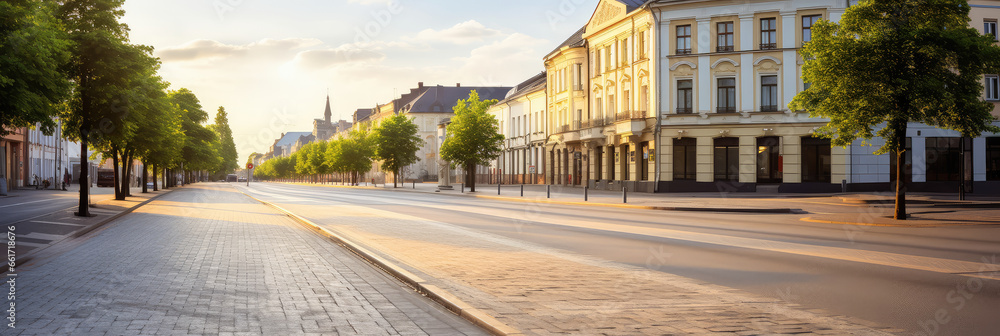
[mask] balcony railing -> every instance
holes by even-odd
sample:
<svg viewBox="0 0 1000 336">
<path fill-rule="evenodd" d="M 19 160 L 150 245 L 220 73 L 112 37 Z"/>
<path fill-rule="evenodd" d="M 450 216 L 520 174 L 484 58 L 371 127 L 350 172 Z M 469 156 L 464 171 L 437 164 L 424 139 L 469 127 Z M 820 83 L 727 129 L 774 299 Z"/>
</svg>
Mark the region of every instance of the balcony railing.
<svg viewBox="0 0 1000 336">
<path fill-rule="evenodd" d="M 762 105 L 761 107 L 761 111 L 764 112 L 777 112 L 778 110 L 778 106 L 776 105 Z"/>
<path fill-rule="evenodd" d="M 760 43 L 760 50 L 768 50 L 777 49 L 777 47 L 776 43 Z"/>
<path fill-rule="evenodd" d="M 580 124 L 580 129 L 585 129 L 595 127 L 602 127 L 614 122 L 609 118 L 594 118 L 589 120 L 583 121 Z"/>
<path fill-rule="evenodd" d="M 737 111 L 736 110 L 735 106 L 719 106 L 721 107 L 717 107 L 717 113 L 734 113 Z"/>
<path fill-rule="evenodd" d="M 677 49 L 676 52 L 677 55 L 688 55 L 692 53 L 692 50 L 688 48 L 689 49 Z"/>
<path fill-rule="evenodd" d="M 732 46 L 717 46 L 716 51 L 719 52 L 730 52 L 734 51 L 734 47 Z"/>
<path fill-rule="evenodd" d="M 693 108 L 689 107 L 678 107 L 677 110 L 677 114 L 689 114 L 693 113 Z"/>
<path fill-rule="evenodd" d="M 621 121 L 625 121 L 637 119 L 644 119 L 648 117 L 646 111 L 624 111 L 616 114 L 615 119 L 616 122 Z"/>
</svg>

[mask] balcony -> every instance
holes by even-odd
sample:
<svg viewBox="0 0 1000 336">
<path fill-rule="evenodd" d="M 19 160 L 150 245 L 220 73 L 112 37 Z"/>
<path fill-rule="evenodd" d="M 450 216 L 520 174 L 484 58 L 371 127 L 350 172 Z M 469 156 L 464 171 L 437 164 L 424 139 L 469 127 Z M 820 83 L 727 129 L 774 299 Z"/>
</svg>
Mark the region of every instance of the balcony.
<svg viewBox="0 0 1000 336">
<path fill-rule="evenodd" d="M 690 55 L 692 52 L 692 50 L 690 49 L 677 49 L 676 51 L 676 55 Z"/>
<path fill-rule="evenodd" d="M 777 44 L 775 43 L 760 43 L 759 48 L 760 46 L 760 50 L 770 50 L 777 49 Z"/>
<path fill-rule="evenodd" d="M 646 119 L 647 115 L 646 111 L 624 111 L 616 113 L 615 118 L 616 122 L 633 120 L 638 119 Z"/>
<path fill-rule="evenodd" d="M 736 111 L 736 107 L 734 106 L 721 106 L 716 108 L 716 113 L 735 113 Z"/>
<path fill-rule="evenodd" d="M 734 47 L 730 45 L 731 46 L 717 46 L 716 48 L 716 52 L 730 52 L 734 51 Z"/>
<path fill-rule="evenodd" d="M 778 106 L 776 105 L 762 105 L 760 108 L 761 112 L 777 112 L 778 110 Z"/>
</svg>

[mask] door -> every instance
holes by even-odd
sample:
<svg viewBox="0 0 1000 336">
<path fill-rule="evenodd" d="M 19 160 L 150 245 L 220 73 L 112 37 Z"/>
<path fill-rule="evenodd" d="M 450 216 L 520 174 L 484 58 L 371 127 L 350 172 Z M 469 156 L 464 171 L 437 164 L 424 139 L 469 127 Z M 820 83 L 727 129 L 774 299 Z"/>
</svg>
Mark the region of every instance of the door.
<svg viewBox="0 0 1000 336">
<path fill-rule="evenodd" d="M 757 139 L 757 183 L 782 183 L 783 169 L 780 154 L 780 141 L 778 137 L 762 137 Z"/>
</svg>

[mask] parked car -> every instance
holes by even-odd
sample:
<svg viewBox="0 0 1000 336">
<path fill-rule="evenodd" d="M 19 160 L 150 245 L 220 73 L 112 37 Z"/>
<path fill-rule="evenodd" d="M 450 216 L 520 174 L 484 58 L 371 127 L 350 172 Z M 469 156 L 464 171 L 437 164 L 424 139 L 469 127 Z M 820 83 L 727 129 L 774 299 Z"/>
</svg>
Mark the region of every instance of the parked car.
<svg viewBox="0 0 1000 336">
<path fill-rule="evenodd" d="M 97 184 L 96 182 L 97 187 L 113 187 L 115 178 L 113 169 L 98 169 Z"/>
</svg>

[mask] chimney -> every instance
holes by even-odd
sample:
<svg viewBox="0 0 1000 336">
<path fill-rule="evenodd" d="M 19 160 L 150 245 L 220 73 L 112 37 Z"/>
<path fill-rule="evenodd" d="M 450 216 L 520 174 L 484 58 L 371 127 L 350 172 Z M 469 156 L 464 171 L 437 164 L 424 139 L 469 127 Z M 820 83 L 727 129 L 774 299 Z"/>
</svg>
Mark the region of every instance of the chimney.
<svg viewBox="0 0 1000 336">
<path fill-rule="evenodd" d="M 418 88 L 422 88 L 424 87 L 424 83 L 422 82 L 418 82 Z"/>
<path fill-rule="evenodd" d="M 461 87 L 461 84 L 460 83 L 456 83 L 456 87 Z"/>
</svg>

